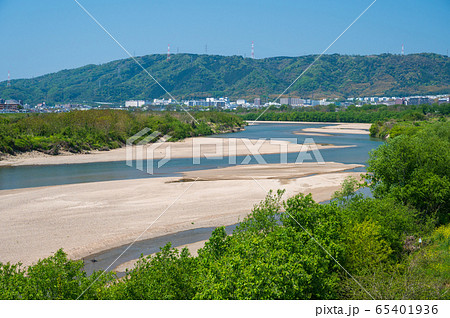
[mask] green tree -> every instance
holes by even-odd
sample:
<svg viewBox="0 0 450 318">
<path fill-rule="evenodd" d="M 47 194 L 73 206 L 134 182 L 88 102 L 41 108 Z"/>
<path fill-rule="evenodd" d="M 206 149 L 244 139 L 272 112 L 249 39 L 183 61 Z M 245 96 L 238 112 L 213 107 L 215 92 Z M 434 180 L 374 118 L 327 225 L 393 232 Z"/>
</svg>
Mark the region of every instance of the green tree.
<svg viewBox="0 0 450 318">
<path fill-rule="evenodd" d="M 187 248 L 180 250 L 172 248 L 170 242 L 157 253 L 146 257 L 141 256 L 132 270 L 127 270 L 126 275 L 123 279 L 114 283 L 105 294 L 104 298 L 115 299 L 164 299 L 168 300 L 181 299 L 191 299 L 194 297 L 196 288 L 195 281 L 196 258 L 191 257 Z"/>
<path fill-rule="evenodd" d="M 388 141 L 377 149 L 371 152 L 368 169 L 369 175 L 367 176 L 376 197 L 392 196 L 404 204 L 408 204 L 419 210 L 423 215 L 437 218 L 438 223 L 442 224 L 449 221 L 450 199 L 450 127 L 449 123 L 436 122 L 413 135 L 401 135 Z"/>
<path fill-rule="evenodd" d="M 83 270 L 84 265 L 83 261 L 73 261 L 68 259 L 66 254 L 60 249 L 55 255 L 39 261 L 35 264 L 27 268 L 22 268 L 20 265 L 0 264 L 0 299 L 27 299 L 31 300 L 44 299 L 84 299 L 95 299 L 101 297 L 102 292 L 106 282 L 115 278 L 113 274 L 101 274 L 101 272 L 96 272 L 88 277 Z"/>
</svg>

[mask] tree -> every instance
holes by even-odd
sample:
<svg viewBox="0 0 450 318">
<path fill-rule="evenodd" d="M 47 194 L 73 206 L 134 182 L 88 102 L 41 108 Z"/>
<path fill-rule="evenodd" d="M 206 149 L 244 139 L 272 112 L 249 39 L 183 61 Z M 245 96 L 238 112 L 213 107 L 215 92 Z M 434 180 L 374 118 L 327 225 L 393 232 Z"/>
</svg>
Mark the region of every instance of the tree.
<svg viewBox="0 0 450 318">
<path fill-rule="evenodd" d="M 389 196 L 393 197 L 404 204 L 408 204 L 416 208 L 425 216 L 436 217 L 438 223 L 443 224 L 449 220 L 450 202 L 450 123 L 444 122 L 437 122 L 412 135 L 403 135 L 390 139 L 370 154 L 367 178 L 370 182 L 375 196 L 379 198 Z"/>
<path fill-rule="evenodd" d="M 94 272 L 89 278 L 83 270 L 84 263 L 81 260 L 77 261 L 69 260 L 63 251 L 59 250 L 52 256 L 39 261 L 35 264 L 27 268 L 22 268 L 20 265 L 0 264 L 0 299 L 78 299 L 93 299 L 100 298 L 106 283 L 116 277 L 111 273 L 103 274 L 100 272 Z"/>
<path fill-rule="evenodd" d="M 191 256 L 187 248 L 183 248 L 180 252 L 178 249 L 172 248 L 170 242 L 156 254 L 145 257 L 141 255 L 134 268 L 127 271 L 125 278 L 123 280 L 115 282 L 105 293 L 105 298 L 114 299 L 164 299 L 168 300 L 183 299 L 193 299 L 196 289 L 195 279 L 196 259 Z"/>
</svg>

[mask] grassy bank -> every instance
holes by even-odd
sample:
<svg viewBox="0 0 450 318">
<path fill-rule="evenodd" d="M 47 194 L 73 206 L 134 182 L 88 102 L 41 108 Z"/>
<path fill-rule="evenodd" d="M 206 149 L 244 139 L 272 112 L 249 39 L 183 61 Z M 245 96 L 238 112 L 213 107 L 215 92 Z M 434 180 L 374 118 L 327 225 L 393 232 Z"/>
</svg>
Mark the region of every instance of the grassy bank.
<svg viewBox="0 0 450 318">
<path fill-rule="evenodd" d="M 106 150 L 120 147 L 124 145 L 127 139 L 146 127 L 150 128 L 152 132 L 157 131 L 164 135 L 169 134 L 174 141 L 189 137 L 209 135 L 216 133 L 229 132 L 243 126 L 243 122 L 238 116 L 216 112 L 203 112 L 193 113 L 196 122 L 187 113 L 165 112 L 135 112 L 116 110 L 91 110 L 87 111 L 75 111 L 67 113 L 0 115 L 0 153 L 13 154 L 35 150 L 55 155 L 62 151 L 77 153 L 94 149 Z"/>
<path fill-rule="evenodd" d="M 436 122 L 446 122 L 450 120 L 450 117 L 422 117 L 417 120 L 408 118 L 399 120 L 393 119 L 388 120 L 384 121 L 378 121 L 373 124 L 370 129 L 370 136 L 383 139 L 389 138 L 393 138 L 400 135 L 413 135 L 427 127 L 432 125 Z"/>
</svg>

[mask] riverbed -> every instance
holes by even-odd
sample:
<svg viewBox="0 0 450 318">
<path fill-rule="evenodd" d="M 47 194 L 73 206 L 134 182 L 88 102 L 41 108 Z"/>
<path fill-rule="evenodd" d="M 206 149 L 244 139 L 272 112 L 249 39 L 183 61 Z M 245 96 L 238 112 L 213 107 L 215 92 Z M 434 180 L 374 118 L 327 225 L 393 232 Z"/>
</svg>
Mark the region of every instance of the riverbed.
<svg viewBox="0 0 450 318">
<path fill-rule="evenodd" d="M 270 189 L 286 189 L 288 196 L 301 192 L 311 193 L 317 201 L 328 200 L 347 176 L 357 176 L 362 172 L 370 150 L 379 145 L 381 141 L 372 139 L 366 134 L 349 134 L 335 133 L 328 136 L 298 135 L 294 133 L 306 128 L 320 128 L 325 124 L 259 124 L 246 127 L 246 131 L 211 137 L 219 139 L 233 139 L 248 138 L 254 141 L 263 138 L 296 140 L 300 145 L 308 138 L 325 148 L 319 149 L 326 165 L 317 165 L 314 156 L 301 167 L 294 166 L 299 153 L 294 151 L 287 154 L 287 166 L 280 166 L 280 153 L 269 153 L 261 155 L 267 165 L 259 162 L 251 156 L 248 167 L 242 167 L 247 155 L 236 155 L 236 164 L 230 163 L 229 157 L 202 159 L 199 164 L 194 164 L 192 158 L 174 158 L 151 175 L 126 165 L 124 161 L 94 162 L 79 164 L 25 165 L 0 167 L 0 212 L 1 233 L 0 262 L 20 262 L 29 265 L 63 247 L 72 259 L 82 258 L 100 268 L 111 259 L 119 246 L 126 246 L 137 239 L 138 243 L 131 254 L 117 262 L 114 267 L 134 257 L 139 252 L 152 253 L 169 241 L 180 246 L 209 236 L 209 231 L 218 226 L 235 224 L 244 218 L 255 204 L 262 200 Z"/>
</svg>

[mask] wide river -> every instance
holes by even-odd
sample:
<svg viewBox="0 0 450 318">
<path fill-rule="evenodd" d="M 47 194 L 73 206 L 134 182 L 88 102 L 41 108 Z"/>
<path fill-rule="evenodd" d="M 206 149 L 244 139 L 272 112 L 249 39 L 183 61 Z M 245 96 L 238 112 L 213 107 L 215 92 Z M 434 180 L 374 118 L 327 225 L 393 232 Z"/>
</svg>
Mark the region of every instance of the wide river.
<svg viewBox="0 0 450 318">
<path fill-rule="evenodd" d="M 211 169 L 229 166 L 227 157 L 221 159 L 203 160 L 198 164 L 193 164 L 192 159 L 172 159 L 151 175 L 126 165 L 125 161 L 94 163 L 34 166 L 0 167 L 0 190 L 34 187 L 114 180 L 163 177 L 179 175 L 183 171 L 206 169 Z M 382 141 L 372 138 L 367 135 L 349 134 L 332 134 L 331 136 L 297 135 L 293 133 L 304 128 L 330 126 L 330 124 L 300 124 L 268 123 L 249 126 L 241 132 L 212 136 L 220 138 L 278 139 L 295 138 L 298 143 L 303 143 L 306 138 L 313 138 L 315 143 L 339 145 L 352 145 L 356 147 L 320 150 L 325 161 L 356 164 L 366 164 L 370 151 L 380 145 Z M 159 248 L 169 242 L 174 246 L 180 246 L 208 239 L 214 228 L 199 228 L 137 242 L 122 255 L 127 245 L 115 248 L 84 258 L 85 264 L 85 269 L 88 274 L 95 270 L 105 269 L 120 255 L 120 260 L 112 266 L 110 270 L 123 263 L 137 258 L 142 254 L 146 255 L 157 252 Z M 267 163 L 279 163 L 280 154 L 261 155 Z M 288 162 L 295 162 L 299 153 L 290 153 L 288 157 Z M 236 163 L 240 164 L 245 156 L 237 157 Z M 227 232 L 231 233 L 235 225 L 226 227 Z M 358 168 L 352 171 L 364 171 L 364 168 Z M 257 164 L 256 160 L 252 158 L 251 164 Z M 120 277 L 125 273 L 118 273 Z"/>
<path fill-rule="evenodd" d="M 124 161 L 53 165 L 5 167 L 0 167 L 0 190 L 79 183 L 129 179 L 175 176 L 183 171 L 219 168 L 229 166 L 229 161 L 227 157 L 220 159 L 202 159 L 200 164 L 193 164 L 193 160 L 189 158 L 172 159 L 159 169 L 155 168 L 153 176 L 126 165 Z M 306 128 L 327 126 L 331 124 L 258 124 L 247 127 L 241 132 L 212 136 L 221 138 L 278 139 L 295 138 L 298 143 L 303 143 L 306 138 L 313 138 L 316 143 L 339 145 L 353 145 L 357 147 L 320 150 L 325 161 L 331 161 L 345 163 L 365 164 L 369 156 L 369 151 L 377 147 L 382 142 L 366 135 L 344 134 L 334 134 L 330 136 L 315 136 L 295 135 L 293 132 Z M 280 154 L 262 155 L 266 163 L 279 163 Z M 290 153 L 288 157 L 288 162 L 295 162 L 298 153 Z M 240 164 L 245 156 L 237 157 L 236 163 Z M 256 159 L 252 158 L 251 164 L 257 164 Z"/>
</svg>

